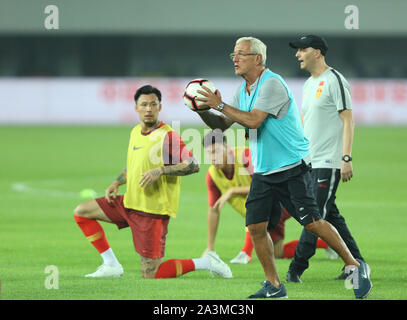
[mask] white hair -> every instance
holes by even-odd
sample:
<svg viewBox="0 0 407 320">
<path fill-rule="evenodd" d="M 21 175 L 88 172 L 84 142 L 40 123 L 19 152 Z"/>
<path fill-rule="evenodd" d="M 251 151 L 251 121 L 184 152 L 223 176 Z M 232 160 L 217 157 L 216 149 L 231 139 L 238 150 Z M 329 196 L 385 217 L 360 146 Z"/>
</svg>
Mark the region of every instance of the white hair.
<svg viewBox="0 0 407 320">
<path fill-rule="evenodd" d="M 267 51 L 267 46 L 260 40 L 256 38 L 252 37 L 242 37 L 238 39 L 237 38 L 236 45 L 242 42 L 246 41 L 250 42 L 251 48 L 251 53 L 261 54 L 262 56 L 262 60 L 261 62 L 264 67 L 266 65 Z"/>
</svg>

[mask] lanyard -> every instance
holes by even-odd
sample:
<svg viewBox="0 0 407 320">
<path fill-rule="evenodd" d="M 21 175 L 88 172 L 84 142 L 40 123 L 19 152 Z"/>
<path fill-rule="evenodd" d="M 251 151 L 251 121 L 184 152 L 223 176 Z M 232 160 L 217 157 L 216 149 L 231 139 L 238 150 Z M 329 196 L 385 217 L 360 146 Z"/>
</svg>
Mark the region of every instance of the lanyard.
<svg viewBox="0 0 407 320">
<path fill-rule="evenodd" d="M 247 96 L 248 96 L 246 88 L 246 81 L 244 84 L 245 88 L 244 89 L 245 94 L 244 97 L 244 105 L 249 107 L 247 112 L 251 112 L 253 107 L 255 97 L 256 97 L 260 82 L 260 76 L 257 81 L 257 83 L 256 87 L 254 91 L 250 97 L 250 100 L 248 105 L 247 102 Z"/>
</svg>

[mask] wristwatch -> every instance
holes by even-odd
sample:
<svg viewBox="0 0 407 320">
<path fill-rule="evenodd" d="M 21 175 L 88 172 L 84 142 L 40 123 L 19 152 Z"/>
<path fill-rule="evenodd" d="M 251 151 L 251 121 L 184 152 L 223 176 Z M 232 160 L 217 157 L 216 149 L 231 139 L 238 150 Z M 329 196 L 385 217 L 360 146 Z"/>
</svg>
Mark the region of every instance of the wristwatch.
<svg viewBox="0 0 407 320">
<path fill-rule="evenodd" d="M 226 105 L 222 102 L 217 106 L 217 110 L 220 112 L 222 112 L 225 106 Z"/>
<path fill-rule="evenodd" d="M 344 155 L 342 158 L 342 159 L 344 162 L 348 162 L 352 161 L 352 157 L 348 155 Z"/>
</svg>

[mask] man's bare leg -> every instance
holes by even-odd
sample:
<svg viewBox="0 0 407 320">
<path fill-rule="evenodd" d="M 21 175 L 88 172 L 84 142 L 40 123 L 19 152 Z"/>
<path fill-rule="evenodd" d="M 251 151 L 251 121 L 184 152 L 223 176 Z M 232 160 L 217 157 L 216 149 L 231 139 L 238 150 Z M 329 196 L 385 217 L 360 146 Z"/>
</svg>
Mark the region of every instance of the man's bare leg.
<svg viewBox="0 0 407 320">
<path fill-rule="evenodd" d="M 154 259 L 141 256 L 140 257 L 141 273 L 143 278 L 150 279 L 154 278 L 161 263 L 161 258 Z"/>
<path fill-rule="evenodd" d="M 266 278 L 274 287 L 279 288 L 281 285 L 280 279 L 279 279 L 275 263 L 274 252 L 273 247 L 273 243 L 269 234 L 267 230 L 268 221 L 259 223 L 248 225 L 248 227 L 253 243 L 257 256 L 262 265 Z"/>
<path fill-rule="evenodd" d="M 123 273 L 123 269 L 113 252 L 106 238 L 106 236 L 102 227 L 96 220 L 112 223 L 112 222 L 106 215 L 95 200 L 91 200 L 81 204 L 74 209 L 74 219 L 86 237 L 99 252 L 103 260 L 103 265 L 99 267 L 97 271 L 91 274 L 86 275 L 86 277 L 120 277 Z"/>
<path fill-rule="evenodd" d="M 282 239 L 278 240 L 273 242 L 274 251 L 274 255 L 275 259 L 280 259 L 284 258 L 284 240 Z"/>
<path fill-rule="evenodd" d="M 306 230 L 307 230 L 315 234 L 321 238 L 341 257 L 344 262 L 346 266 L 360 266 L 359 262 L 355 260 L 343 240 L 340 236 L 336 229 L 328 222 L 326 220 L 320 219 L 309 224 L 305 226 Z"/>
<path fill-rule="evenodd" d="M 94 220 L 98 220 L 111 223 L 113 222 L 110 220 L 99 206 L 96 200 L 91 200 L 86 202 L 82 203 L 75 208 L 74 212 L 74 216 L 78 216 L 83 217 Z"/>
</svg>

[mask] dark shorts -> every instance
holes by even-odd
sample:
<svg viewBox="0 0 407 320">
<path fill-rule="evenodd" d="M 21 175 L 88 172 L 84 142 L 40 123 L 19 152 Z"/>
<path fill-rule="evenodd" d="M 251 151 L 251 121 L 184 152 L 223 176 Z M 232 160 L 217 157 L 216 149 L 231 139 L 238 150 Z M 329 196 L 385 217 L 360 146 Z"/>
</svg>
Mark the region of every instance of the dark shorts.
<svg viewBox="0 0 407 320">
<path fill-rule="evenodd" d="M 95 199 L 100 207 L 106 215 L 119 229 L 123 228 L 130 227 L 133 237 L 133 241 L 135 249 L 141 256 L 152 259 L 161 258 L 164 256 L 165 249 L 166 235 L 168 231 L 169 215 L 160 215 L 141 212 L 130 209 L 124 207 L 123 200 L 123 195 L 118 195 L 113 201 L 112 203 L 108 203 L 104 197 Z"/>
<path fill-rule="evenodd" d="M 276 208 L 276 210 L 280 210 L 282 213 L 281 212 L 281 217 L 275 228 L 271 228 L 271 224 L 270 226 L 269 224 L 267 229 L 271 237 L 273 242 L 279 241 L 280 240 L 284 240 L 285 236 L 285 221 L 291 217 L 287 211 L 287 210 L 279 206 L 281 208 Z"/>
<path fill-rule="evenodd" d="M 304 163 L 291 169 L 268 175 L 254 174 L 252 180 L 249 194 L 246 203 L 246 226 L 252 224 L 268 221 L 271 228 L 275 228 L 280 220 L 281 212 L 275 209 L 276 202 L 280 202 L 289 213 L 294 218 L 302 225 L 306 225 L 322 218 L 321 217 L 313 191 L 313 185 L 310 173 L 310 167 Z"/>
</svg>

